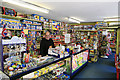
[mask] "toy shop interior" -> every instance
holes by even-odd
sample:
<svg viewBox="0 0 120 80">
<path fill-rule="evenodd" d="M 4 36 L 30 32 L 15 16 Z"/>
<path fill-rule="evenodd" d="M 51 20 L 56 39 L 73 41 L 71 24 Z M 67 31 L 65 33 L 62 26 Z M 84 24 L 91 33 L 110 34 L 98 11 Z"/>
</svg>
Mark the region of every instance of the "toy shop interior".
<svg viewBox="0 0 120 80">
<path fill-rule="evenodd" d="M 89 0 L 89 2 L 81 0 L 67 1 L 69 0 L 0 0 L 0 79 L 15 80 L 70 80 L 74 79 L 79 80 L 119 80 L 120 66 L 119 58 L 120 48 L 120 19 L 119 14 L 119 0 L 110 0 L 108 3 L 107 0 L 95 0 L 99 2 L 94 2 L 93 0 Z"/>
</svg>

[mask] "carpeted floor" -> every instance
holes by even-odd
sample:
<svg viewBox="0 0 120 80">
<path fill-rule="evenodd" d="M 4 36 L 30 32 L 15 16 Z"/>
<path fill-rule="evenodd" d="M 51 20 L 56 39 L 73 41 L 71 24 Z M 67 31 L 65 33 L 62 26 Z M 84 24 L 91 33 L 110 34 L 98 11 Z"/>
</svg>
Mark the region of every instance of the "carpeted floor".
<svg viewBox="0 0 120 80">
<path fill-rule="evenodd" d="M 111 54 L 113 55 L 110 55 L 108 59 L 99 58 L 97 62 L 95 63 L 88 63 L 88 65 L 80 72 L 72 79 L 75 80 L 117 80 L 115 79 L 116 77 L 116 69 L 114 65 L 114 53 Z"/>
</svg>

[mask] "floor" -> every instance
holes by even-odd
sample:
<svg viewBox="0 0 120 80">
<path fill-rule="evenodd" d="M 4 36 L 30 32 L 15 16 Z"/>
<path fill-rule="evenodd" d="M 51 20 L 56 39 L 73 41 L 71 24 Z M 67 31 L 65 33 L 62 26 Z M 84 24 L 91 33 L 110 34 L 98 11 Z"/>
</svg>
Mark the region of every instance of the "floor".
<svg viewBox="0 0 120 80">
<path fill-rule="evenodd" d="M 114 53 L 112 53 L 109 57 L 108 59 L 99 58 L 97 62 L 95 63 L 88 63 L 88 65 L 80 72 L 72 79 L 74 80 L 80 80 L 78 79 L 83 80 L 117 80 L 115 79 L 116 77 L 116 69 L 114 65 Z"/>
</svg>

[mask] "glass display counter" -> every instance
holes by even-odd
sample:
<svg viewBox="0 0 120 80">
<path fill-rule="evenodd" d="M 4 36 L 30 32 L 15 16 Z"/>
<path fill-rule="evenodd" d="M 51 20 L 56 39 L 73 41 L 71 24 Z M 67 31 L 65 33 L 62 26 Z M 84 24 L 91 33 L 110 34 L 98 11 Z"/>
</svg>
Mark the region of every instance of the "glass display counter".
<svg viewBox="0 0 120 80">
<path fill-rule="evenodd" d="M 14 63 L 5 64 L 5 63 L 3 72 L 11 79 L 9 80 L 17 80 L 15 79 L 19 80 L 26 79 L 26 78 L 32 80 L 37 80 L 41 79 L 43 80 L 52 78 L 53 79 L 63 79 L 61 78 L 68 80 L 81 68 L 85 65 L 87 64 L 88 58 L 89 49 L 84 49 L 77 53 L 70 55 L 67 56 L 62 58 L 58 58 L 51 56 L 46 56 L 39 58 L 32 58 L 31 57 L 30 62 L 24 64 L 24 63 L 19 64 L 21 63 L 12 64 Z M 5 68 L 5 66 L 6 65 L 9 67 Z"/>
</svg>

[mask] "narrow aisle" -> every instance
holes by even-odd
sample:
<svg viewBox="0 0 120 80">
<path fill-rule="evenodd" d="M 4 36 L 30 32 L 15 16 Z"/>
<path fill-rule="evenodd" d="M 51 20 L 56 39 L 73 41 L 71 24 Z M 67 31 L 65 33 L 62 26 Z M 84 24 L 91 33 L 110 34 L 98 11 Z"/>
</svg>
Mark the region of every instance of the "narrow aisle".
<svg viewBox="0 0 120 80">
<path fill-rule="evenodd" d="M 84 80 L 115 80 L 116 76 L 116 69 L 114 63 L 114 53 L 111 55 L 110 55 L 108 59 L 99 58 L 98 62 L 96 63 L 88 63 L 88 65 L 79 73 L 72 79 L 74 80 L 79 80 L 77 79 Z"/>
</svg>

